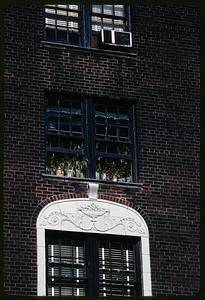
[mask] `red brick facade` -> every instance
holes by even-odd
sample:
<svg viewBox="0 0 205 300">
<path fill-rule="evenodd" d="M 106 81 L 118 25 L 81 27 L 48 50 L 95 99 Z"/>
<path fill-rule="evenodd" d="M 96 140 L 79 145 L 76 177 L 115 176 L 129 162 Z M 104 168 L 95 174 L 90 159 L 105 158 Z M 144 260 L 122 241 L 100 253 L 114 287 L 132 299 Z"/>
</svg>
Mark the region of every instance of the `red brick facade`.
<svg viewBox="0 0 205 300">
<path fill-rule="evenodd" d="M 5 293 L 11 295 L 37 295 L 36 238 L 35 223 L 39 212 L 47 204 L 58 199 L 87 197 L 87 181 L 53 178 L 45 175 L 45 92 L 52 91 L 115 99 L 119 101 L 136 100 L 138 164 L 139 183 L 131 185 L 99 183 L 99 198 L 125 204 L 137 210 L 146 221 L 150 232 L 150 252 L 153 296 L 170 295 L 195 295 L 199 293 L 199 217 L 200 213 L 199 200 L 199 10 L 195 7 L 183 6 L 137 5 L 132 8 L 133 53 L 124 54 L 63 46 L 57 46 L 43 41 L 44 15 L 43 6 L 13 6 L 4 11 L 4 109 L 5 113 L 4 132 L 4 283 Z"/>
</svg>

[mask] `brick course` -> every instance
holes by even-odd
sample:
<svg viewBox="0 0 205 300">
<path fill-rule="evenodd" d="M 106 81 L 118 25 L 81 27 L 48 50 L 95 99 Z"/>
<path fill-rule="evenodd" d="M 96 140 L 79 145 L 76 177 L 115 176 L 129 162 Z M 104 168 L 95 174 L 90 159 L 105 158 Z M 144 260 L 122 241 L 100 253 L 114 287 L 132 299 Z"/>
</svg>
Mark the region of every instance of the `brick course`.
<svg viewBox="0 0 205 300">
<path fill-rule="evenodd" d="M 46 91 L 54 91 L 106 97 L 121 100 L 134 99 L 136 103 L 139 184 L 134 186 L 100 184 L 99 193 L 100 198 L 129 205 L 141 213 L 148 225 L 150 232 L 150 248 L 153 296 L 170 295 L 196 295 L 199 291 L 199 217 L 200 213 L 199 202 L 199 9 L 192 6 L 135 5 L 132 12 L 133 44 L 133 55 L 110 53 L 94 50 L 52 45 L 43 41 L 43 6 L 19 6 L 15 5 L 5 10 L 4 27 L 4 77 L 5 82 L 4 95 L 5 111 L 4 134 L 4 285 L 6 294 L 15 295 L 37 295 L 36 240 L 35 222 L 39 211 L 50 201 L 57 201 L 64 198 L 87 197 L 87 183 L 44 176 L 45 170 L 45 105 L 44 96 Z"/>
</svg>

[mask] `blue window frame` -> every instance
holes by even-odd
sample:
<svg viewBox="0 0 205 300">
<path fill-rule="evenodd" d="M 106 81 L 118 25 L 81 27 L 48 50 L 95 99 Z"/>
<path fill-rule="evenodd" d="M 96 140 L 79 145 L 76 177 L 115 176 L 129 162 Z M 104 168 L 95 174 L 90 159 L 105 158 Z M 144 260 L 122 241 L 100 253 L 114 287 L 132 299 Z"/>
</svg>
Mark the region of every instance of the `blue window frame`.
<svg viewBox="0 0 205 300">
<path fill-rule="evenodd" d="M 131 32 L 130 11 L 130 7 L 127 5 L 70 5 L 53 4 L 49 5 L 45 5 L 45 34 L 44 36 L 45 40 L 55 42 L 86 47 L 98 48 L 99 44 L 98 41 L 98 37 L 101 29 L 115 30 L 120 32 L 127 31 Z"/>
<path fill-rule="evenodd" d="M 77 97 L 55 94 L 51 95 L 47 95 L 47 110 L 46 114 L 47 118 L 46 130 L 47 136 L 47 174 L 71 177 L 76 177 L 93 178 L 99 180 L 122 182 L 137 182 L 137 153 L 136 144 L 135 105 L 132 103 L 121 104 L 115 101 L 100 100 L 89 98 Z"/>
</svg>

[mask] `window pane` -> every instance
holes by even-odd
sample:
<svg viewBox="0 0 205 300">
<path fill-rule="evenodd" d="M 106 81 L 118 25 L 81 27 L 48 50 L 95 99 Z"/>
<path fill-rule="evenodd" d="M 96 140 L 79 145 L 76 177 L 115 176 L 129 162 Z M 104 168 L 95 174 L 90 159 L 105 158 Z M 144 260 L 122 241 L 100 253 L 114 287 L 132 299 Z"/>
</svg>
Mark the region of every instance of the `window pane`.
<svg viewBox="0 0 205 300">
<path fill-rule="evenodd" d="M 68 43 L 76 45 L 80 45 L 80 41 L 79 24 L 80 19 L 79 10 L 78 12 L 79 6 L 77 5 L 53 5 L 58 9 L 55 9 L 51 7 L 45 7 L 46 18 L 45 19 L 45 26 L 46 24 L 45 33 L 46 39 L 54 41 L 56 40 L 56 41 L 64 43 Z M 68 29 L 71 31 L 69 38 L 68 36 Z M 51 26 L 52 24 L 53 28 L 47 26 Z M 55 33 L 56 30 L 56 35 Z"/>
<path fill-rule="evenodd" d="M 57 136 L 48 136 L 47 145 L 49 147 L 58 147 L 59 143 L 59 140 Z"/>
<path fill-rule="evenodd" d="M 104 137 L 106 133 L 106 127 L 103 125 L 97 125 L 96 128 L 96 136 L 100 136 L 99 137 L 103 136 Z"/>
<path fill-rule="evenodd" d="M 129 138 L 129 134 L 128 136 L 129 133 L 128 128 L 120 128 L 119 131 L 119 139 L 122 140 L 128 140 Z"/>
<path fill-rule="evenodd" d="M 71 31 L 69 31 L 69 39 L 70 43 L 76 45 L 80 45 L 80 35 L 78 30 L 74 30 L 74 29 Z"/>
<path fill-rule="evenodd" d="M 64 295 L 71 295 L 76 296 L 85 295 L 86 275 L 86 271 L 84 242 L 67 239 L 65 240 L 57 239 L 55 243 L 51 241 L 48 244 L 48 256 L 47 260 L 48 280 L 48 295 L 54 296 L 55 295 L 63 296 Z"/>
<path fill-rule="evenodd" d="M 67 29 L 65 28 L 58 28 L 57 31 L 57 40 L 62 42 L 66 42 L 67 40 Z"/>
<path fill-rule="evenodd" d="M 114 5 L 115 16 L 119 16 L 123 17 L 124 15 L 124 5 Z"/>
<path fill-rule="evenodd" d="M 92 12 L 101 14 L 102 12 L 102 5 L 92 5 Z"/>
<path fill-rule="evenodd" d="M 79 10 L 79 5 L 68 5 L 69 7 L 69 9 L 74 10 Z"/>
<path fill-rule="evenodd" d="M 103 5 L 103 14 L 105 14 L 112 15 L 113 13 L 113 5 Z"/>
<path fill-rule="evenodd" d="M 54 113 L 50 113 L 48 116 L 48 120 L 47 127 L 48 130 L 57 130 L 58 128 L 58 117 L 57 113 L 56 116 Z"/>
<path fill-rule="evenodd" d="M 70 131 L 70 122 L 69 117 L 65 115 L 61 115 L 60 120 L 60 130 L 67 131 L 67 132 Z"/>
<path fill-rule="evenodd" d="M 50 26 L 46 26 L 45 33 L 46 39 L 51 40 L 55 40 L 55 28 Z"/>
<path fill-rule="evenodd" d="M 101 241 L 98 252 L 99 254 L 99 280 L 100 278 L 99 295 L 102 296 L 108 296 L 113 295 L 120 296 L 131 296 L 136 295 L 136 283 L 134 257 L 134 253 L 133 244 L 125 242 Z"/>
</svg>

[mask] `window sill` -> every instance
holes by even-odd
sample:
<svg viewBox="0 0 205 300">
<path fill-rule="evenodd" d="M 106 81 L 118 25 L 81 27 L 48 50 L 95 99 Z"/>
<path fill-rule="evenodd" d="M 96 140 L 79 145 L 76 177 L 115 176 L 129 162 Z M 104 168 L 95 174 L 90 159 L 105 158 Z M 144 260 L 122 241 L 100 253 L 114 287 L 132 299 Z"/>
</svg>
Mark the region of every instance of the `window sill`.
<svg viewBox="0 0 205 300">
<path fill-rule="evenodd" d="M 109 181 L 99 180 L 91 178 L 83 178 L 71 177 L 52 175 L 43 173 L 42 176 L 43 177 L 51 180 L 55 180 L 59 181 L 68 182 L 86 183 L 93 182 L 98 183 L 102 185 L 109 185 L 122 187 L 137 188 L 141 187 L 144 185 L 141 183 L 137 183 L 119 182 Z"/>
<path fill-rule="evenodd" d="M 86 51 L 91 54 L 92 53 L 100 54 L 104 54 L 110 56 L 114 56 L 112 55 L 123 57 L 123 56 L 127 58 L 136 58 L 137 56 L 137 54 L 123 51 L 113 50 L 102 49 L 96 48 L 90 48 L 79 46 L 72 45 L 61 43 L 42 40 L 42 43 L 45 47 L 58 49 L 67 48 L 71 49 L 75 51 Z"/>
</svg>

